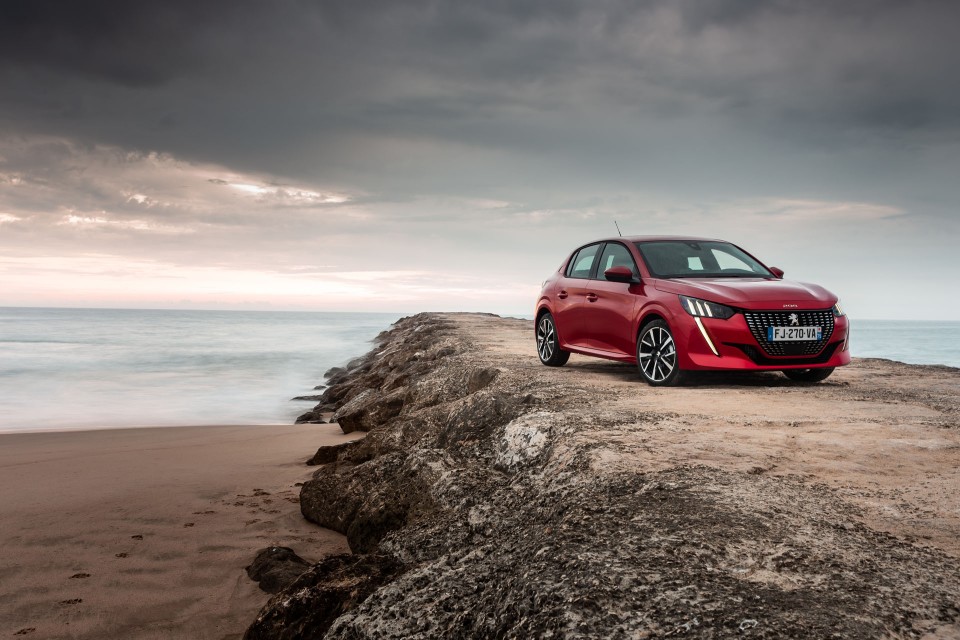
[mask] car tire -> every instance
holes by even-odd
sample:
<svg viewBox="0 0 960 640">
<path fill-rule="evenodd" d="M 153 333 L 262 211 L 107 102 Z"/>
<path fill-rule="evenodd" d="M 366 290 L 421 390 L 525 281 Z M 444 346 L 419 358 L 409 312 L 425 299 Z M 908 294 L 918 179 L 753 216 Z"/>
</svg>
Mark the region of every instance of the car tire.
<svg viewBox="0 0 960 640">
<path fill-rule="evenodd" d="M 549 313 L 545 313 L 538 318 L 535 331 L 537 350 L 541 363 L 547 366 L 557 367 L 562 366 L 569 360 L 570 352 L 560 349 L 556 326 L 553 316 Z"/>
<path fill-rule="evenodd" d="M 640 374 L 650 386 L 675 386 L 681 384 L 683 373 L 679 366 L 679 360 L 674 340 L 669 325 L 662 320 L 655 320 L 643 326 L 638 335 L 636 352 L 637 366 Z"/>
<path fill-rule="evenodd" d="M 825 380 L 834 372 L 834 368 L 798 369 L 784 370 L 783 373 L 790 379 L 797 382 L 812 383 L 816 383 Z"/>
</svg>

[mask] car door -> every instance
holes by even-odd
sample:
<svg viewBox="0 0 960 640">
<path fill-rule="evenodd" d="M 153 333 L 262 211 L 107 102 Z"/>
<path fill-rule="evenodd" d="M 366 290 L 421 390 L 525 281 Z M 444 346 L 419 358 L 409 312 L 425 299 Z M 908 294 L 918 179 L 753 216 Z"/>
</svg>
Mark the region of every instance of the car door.
<svg viewBox="0 0 960 640">
<path fill-rule="evenodd" d="M 582 346 L 618 355 L 634 356 L 635 342 L 633 322 L 639 300 L 642 296 L 642 287 L 639 283 L 640 272 L 628 248 L 619 242 L 607 242 L 601 251 L 595 270 L 594 278 L 589 280 L 582 310 L 579 315 Z M 604 275 L 605 270 L 616 266 L 623 266 L 630 269 L 637 283 L 607 281 Z"/>
<path fill-rule="evenodd" d="M 555 309 L 555 318 L 558 332 L 564 343 L 571 345 L 580 345 L 583 339 L 582 327 L 583 323 L 581 315 L 584 309 L 591 274 L 602 243 L 596 243 L 580 248 L 570 260 L 557 288 L 557 303 Z"/>
</svg>

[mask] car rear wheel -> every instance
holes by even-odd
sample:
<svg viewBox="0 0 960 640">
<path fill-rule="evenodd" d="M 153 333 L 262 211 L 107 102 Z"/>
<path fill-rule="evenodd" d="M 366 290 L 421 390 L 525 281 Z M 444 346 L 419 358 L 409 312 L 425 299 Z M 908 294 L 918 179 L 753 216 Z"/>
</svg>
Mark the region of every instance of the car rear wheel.
<svg viewBox="0 0 960 640">
<path fill-rule="evenodd" d="M 784 370 L 783 373 L 790 379 L 794 381 L 812 383 L 823 381 L 827 378 L 834 372 L 834 368 L 830 367 L 829 368 L 799 369 Z"/>
<path fill-rule="evenodd" d="M 639 371 L 647 383 L 653 386 L 674 386 L 680 384 L 682 373 L 679 367 L 676 345 L 669 327 L 663 320 L 654 320 L 643 327 L 638 338 L 636 358 Z"/>
<path fill-rule="evenodd" d="M 544 365 L 557 367 L 562 366 L 568 361 L 570 353 L 561 349 L 559 345 L 556 327 L 553 317 L 550 313 L 544 313 L 537 322 L 536 335 L 537 350 L 540 360 Z"/>
</svg>

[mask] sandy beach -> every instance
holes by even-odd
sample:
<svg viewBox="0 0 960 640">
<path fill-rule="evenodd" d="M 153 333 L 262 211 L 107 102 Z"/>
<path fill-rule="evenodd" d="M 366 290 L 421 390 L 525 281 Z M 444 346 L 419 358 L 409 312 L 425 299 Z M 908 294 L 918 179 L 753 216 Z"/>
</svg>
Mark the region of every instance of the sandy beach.
<svg viewBox="0 0 960 640">
<path fill-rule="evenodd" d="M 344 435 L 336 425 L 176 427 L 0 435 L 0 636 L 41 638 L 238 638 L 268 598 L 243 572 L 260 548 L 274 543 L 292 547 L 310 561 L 348 549 L 343 536 L 304 521 L 297 507 L 300 483 L 309 478 L 312 469 L 302 463 L 317 446 L 355 440 L 363 434 Z"/>
</svg>

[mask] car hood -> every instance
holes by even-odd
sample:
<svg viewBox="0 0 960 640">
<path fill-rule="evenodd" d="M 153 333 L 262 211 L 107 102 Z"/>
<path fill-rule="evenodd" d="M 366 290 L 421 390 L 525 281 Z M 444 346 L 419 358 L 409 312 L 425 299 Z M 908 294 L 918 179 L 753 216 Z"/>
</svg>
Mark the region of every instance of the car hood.
<svg viewBox="0 0 960 640">
<path fill-rule="evenodd" d="M 830 307 L 838 301 L 836 296 L 818 285 L 769 278 L 684 278 L 682 279 L 659 279 L 654 282 L 654 288 L 664 292 L 685 295 L 744 309 L 759 310 L 778 310 L 786 308 L 807 309 L 822 309 Z"/>
</svg>

